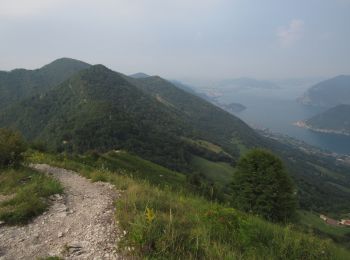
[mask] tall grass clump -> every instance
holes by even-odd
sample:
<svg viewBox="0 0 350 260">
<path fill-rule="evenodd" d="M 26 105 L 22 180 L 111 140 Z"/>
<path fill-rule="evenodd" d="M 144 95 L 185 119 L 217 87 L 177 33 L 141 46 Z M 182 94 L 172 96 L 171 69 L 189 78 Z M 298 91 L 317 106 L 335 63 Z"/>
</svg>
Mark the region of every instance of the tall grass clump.
<svg viewBox="0 0 350 260">
<path fill-rule="evenodd" d="M 34 217 L 44 212 L 49 204 L 47 198 L 52 195 L 62 193 L 63 191 L 62 187 L 58 181 L 41 173 L 35 171 L 25 167 L 14 169 L 0 170 L 0 194 L 10 195 L 9 199 L 0 203 L 0 220 L 5 222 L 7 224 L 22 224 L 26 223 Z"/>
</svg>

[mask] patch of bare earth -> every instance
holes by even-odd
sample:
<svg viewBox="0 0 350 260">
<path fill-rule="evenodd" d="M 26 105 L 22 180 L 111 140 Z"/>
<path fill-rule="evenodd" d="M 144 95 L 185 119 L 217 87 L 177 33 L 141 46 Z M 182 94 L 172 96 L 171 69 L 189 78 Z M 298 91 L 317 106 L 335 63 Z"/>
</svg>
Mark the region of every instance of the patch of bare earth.
<svg viewBox="0 0 350 260">
<path fill-rule="evenodd" d="M 116 226 L 114 215 L 114 201 L 119 195 L 112 184 L 100 182 L 93 183 L 74 172 L 41 164 L 34 165 L 32 167 L 44 173 L 52 175 L 60 181 L 64 188 L 64 195 L 56 195 L 52 197 L 52 204 L 48 211 L 33 220 L 30 224 L 22 226 L 0 226 L 0 260 L 25 259 L 36 259 L 41 257 L 54 256 L 59 256 L 65 259 L 124 259 L 117 253 L 117 240 L 121 235 Z"/>
</svg>

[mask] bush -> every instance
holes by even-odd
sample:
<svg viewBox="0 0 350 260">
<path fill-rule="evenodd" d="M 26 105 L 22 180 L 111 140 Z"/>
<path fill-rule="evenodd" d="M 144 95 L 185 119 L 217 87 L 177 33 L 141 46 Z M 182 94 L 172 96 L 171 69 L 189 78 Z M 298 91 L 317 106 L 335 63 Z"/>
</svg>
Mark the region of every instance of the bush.
<svg viewBox="0 0 350 260">
<path fill-rule="evenodd" d="M 233 187 L 233 196 L 234 203 L 238 208 L 247 212 L 259 215 L 270 221 L 278 222 L 290 220 L 296 216 L 295 212 L 296 208 L 296 200 L 293 185 L 283 165 L 282 161 L 270 152 L 260 149 L 254 149 L 249 152 L 240 159 L 237 165 L 237 170 L 234 176 Z"/>
<path fill-rule="evenodd" d="M 20 133 L 19 132 L 15 132 L 8 129 L 0 128 L 0 167 L 15 166 L 19 164 L 23 159 L 23 154 L 26 150 L 26 146 L 22 137 Z"/>
<path fill-rule="evenodd" d="M 30 148 L 41 152 L 48 152 L 48 148 L 47 144 L 41 141 L 35 141 L 31 143 L 30 144 Z"/>
</svg>

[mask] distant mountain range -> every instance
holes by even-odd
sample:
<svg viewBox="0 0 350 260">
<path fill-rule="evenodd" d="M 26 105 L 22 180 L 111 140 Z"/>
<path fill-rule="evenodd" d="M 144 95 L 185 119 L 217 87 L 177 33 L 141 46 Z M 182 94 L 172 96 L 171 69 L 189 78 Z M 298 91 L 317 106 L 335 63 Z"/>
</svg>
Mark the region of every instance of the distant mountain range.
<svg viewBox="0 0 350 260">
<path fill-rule="evenodd" d="M 307 128 L 314 131 L 326 133 L 341 134 L 350 136 L 350 105 L 339 105 L 332 108 L 307 120 L 302 122 L 298 122 L 299 126 Z"/>
<path fill-rule="evenodd" d="M 342 104 L 350 104 L 350 75 L 341 75 L 336 77 L 323 81 L 311 87 L 299 100 L 302 104 L 308 105 L 324 107 L 329 108 Z"/>
</svg>

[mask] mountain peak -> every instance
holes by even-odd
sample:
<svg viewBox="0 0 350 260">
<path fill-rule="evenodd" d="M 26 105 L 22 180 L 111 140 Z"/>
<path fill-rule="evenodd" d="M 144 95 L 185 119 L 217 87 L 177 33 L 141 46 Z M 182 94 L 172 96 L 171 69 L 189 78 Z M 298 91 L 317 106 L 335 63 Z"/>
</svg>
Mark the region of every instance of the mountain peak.
<svg viewBox="0 0 350 260">
<path fill-rule="evenodd" d="M 143 78 L 147 78 L 151 76 L 142 72 L 139 72 L 134 74 L 129 75 L 129 77 L 137 79 Z"/>
<path fill-rule="evenodd" d="M 48 64 L 42 67 L 41 69 L 55 68 L 62 67 L 76 67 L 87 68 L 91 66 L 91 65 L 82 61 L 75 59 L 64 57 L 55 60 Z"/>
</svg>

